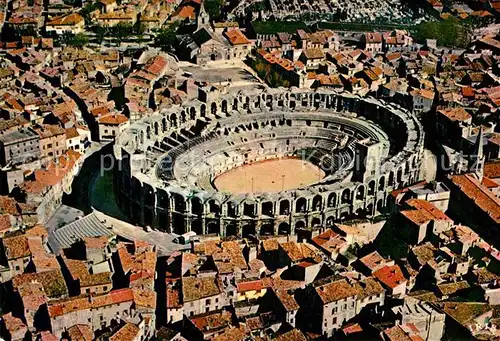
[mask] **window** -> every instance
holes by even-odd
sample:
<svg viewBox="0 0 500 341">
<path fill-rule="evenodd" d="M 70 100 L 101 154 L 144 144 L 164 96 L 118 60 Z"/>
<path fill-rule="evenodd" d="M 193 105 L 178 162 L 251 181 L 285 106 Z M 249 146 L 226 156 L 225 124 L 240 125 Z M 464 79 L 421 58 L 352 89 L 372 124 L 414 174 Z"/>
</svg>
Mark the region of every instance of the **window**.
<svg viewBox="0 0 500 341">
<path fill-rule="evenodd" d="M 206 305 L 210 305 L 211 303 L 210 299 L 207 299 L 206 301 Z"/>
<path fill-rule="evenodd" d="M 193 316 L 194 314 L 194 312 L 192 310 L 190 313 L 190 316 Z"/>
<path fill-rule="evenodd" d="M 218 298 L 215 298 L 215 303 L 218 303 Z"/>
<path fill-rule="evenodd" d="M 88 294 L 90 293 L 90 289 L 88 287 L 86 290 L 87 295 Z"/>
<path fill-rule="evenodd" d="M 107 286 L 104 286 L 103 289 L 105 291 L 107 291 L 108 287 L 107 289 Z"/>
</svg>

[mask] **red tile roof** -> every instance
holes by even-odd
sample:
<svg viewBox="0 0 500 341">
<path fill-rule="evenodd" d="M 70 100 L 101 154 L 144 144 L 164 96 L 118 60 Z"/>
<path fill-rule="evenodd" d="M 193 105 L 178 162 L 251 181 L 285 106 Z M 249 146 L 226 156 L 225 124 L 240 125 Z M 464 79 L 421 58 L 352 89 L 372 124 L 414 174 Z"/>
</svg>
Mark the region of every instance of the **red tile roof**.
<svg viewBox="0 0 500 341">
<path fill-rule="evenodd" d="M 374 272 L 373 275 L 375 277 L 381 282 L 389 288 L 393 289 L 401 284 L 406 282 L 408 280 L 404 276 L 401 269 L 397 264 L 392 266 L 386 266 Z"/>
</svg>

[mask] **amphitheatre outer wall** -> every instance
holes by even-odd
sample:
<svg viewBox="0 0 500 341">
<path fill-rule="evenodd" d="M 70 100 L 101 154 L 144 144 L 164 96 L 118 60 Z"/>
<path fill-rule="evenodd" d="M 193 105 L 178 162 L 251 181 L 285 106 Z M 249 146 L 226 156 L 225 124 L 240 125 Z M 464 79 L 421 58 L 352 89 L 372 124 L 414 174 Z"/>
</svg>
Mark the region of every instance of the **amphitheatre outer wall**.
<svg viewBox="0 0 500 341">
<path fill-rule="evenodd" d="M 423 151 L 424 132 L 416 117 L 398 106 L 372 98 L 361 98 L 351 94 L 325 90 L 311 91 L 292 88 L 291 90 L 273 89 L 252 93 L 213 94 L 204 101 L 197 100 L 163 110 L 133 123 L 129 129 L 118 137 L 115 144 L 115 188 L 121 209 L 137 224 L 180 234 L 191 230 L 197 233 L 246 236 L 254 234 L 277 235 L 292 235 L 301 230 L 322 226 L 353 217 L 372 217 L 387 207 L 391 191 L 418 182 Z M 227 171 L 248 163 L 283 157 L 297 157 L 297 151 L 315 148 L 319 145 L 343 155 L 344 160 L 321 180 L 302 187 L 269 193 L 222 193 L 213 186 L 213 179 Z"/>
</svg>

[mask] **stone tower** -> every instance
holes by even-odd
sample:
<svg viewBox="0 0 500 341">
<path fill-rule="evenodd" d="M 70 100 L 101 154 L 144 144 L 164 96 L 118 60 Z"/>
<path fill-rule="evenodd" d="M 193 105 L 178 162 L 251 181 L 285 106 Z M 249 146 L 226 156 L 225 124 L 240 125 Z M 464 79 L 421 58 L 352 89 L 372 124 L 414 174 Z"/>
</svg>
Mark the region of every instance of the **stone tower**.
<svg viewBox="0 0 500 341">
<path fill-rule="evenodd" d="M 484 165 L 485 161 L 483 141 L 484 139 L 483 133 L 483 129 L 484 128 L 480 127 L 472 152 L 468 159 L 469 159 L 469 167 L 468 171 L 476 174 L 479 180 L 482 181 L 484 172 Z"/>
<path fill-rule="evenodd" d="M 197 18 L 197 29 L 199 29 L 203 27 L 209 27 L 210 23 L 209 19 L 210 19 L 208 14 L 205 9 L 204 5 L 204 1 L 203 1 L 200 6 L 200 10 L 198 15 Z"/>
</svg>

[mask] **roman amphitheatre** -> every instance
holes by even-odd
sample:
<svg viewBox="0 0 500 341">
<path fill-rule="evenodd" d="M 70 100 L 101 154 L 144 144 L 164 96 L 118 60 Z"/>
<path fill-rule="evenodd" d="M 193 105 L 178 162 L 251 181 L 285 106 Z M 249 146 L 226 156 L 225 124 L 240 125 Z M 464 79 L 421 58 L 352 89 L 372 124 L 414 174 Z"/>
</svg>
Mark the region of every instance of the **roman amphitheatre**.
<svg viewBox="0 0 500 341">
<path fill-rule="evenodd" d="M 137 224 L 179 234 L 190 231 L 202 234 L 218 234 L 222 236 L 289 235 L 355 217 L 372 218 L 388 207 L 391 191 L 418 181 L 423 150 L 423 129 L 415 116 L 394 104 L 389 104 L 374 98 L 361 98 L 351 94 L 325 90 L 292 89 L 271 89 L 210 94 L 202 101 L 196 100 L 166 109 L 133 123 L 130 128 L 117 139 L 114 150 L 117 162 L 115 168 L 115 188 L 121 209 Z"/>
</svg>

